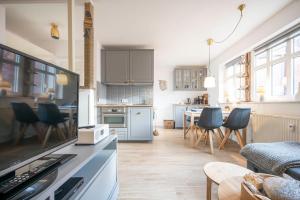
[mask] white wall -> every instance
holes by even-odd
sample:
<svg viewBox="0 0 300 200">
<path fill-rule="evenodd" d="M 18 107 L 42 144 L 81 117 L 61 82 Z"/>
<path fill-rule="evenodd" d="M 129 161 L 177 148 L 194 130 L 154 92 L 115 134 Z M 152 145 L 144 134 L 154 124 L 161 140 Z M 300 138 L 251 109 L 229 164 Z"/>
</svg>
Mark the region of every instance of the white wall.
<svg viewBox="0 0 300 200">
<path fill-rule="evenodd" d="M 38 58 L 45 60 L 49 62 L 53 62 L 54 58 L 54 54 L 41 48 L 40 47 L 17 35 L 9 31 L 6 31 L 6 39 L 5 44 L 8 46 L 23 52 Z"/>
<path fill-rule="evenodd" d="M 171 55 L 166 51 L 157 47 L 154 53 L 154 82 L 153 97 L 154 95 L 153 101 L 154 107 L 156 114 L 156 126 L 163 126 L 163 120 L 169 119 L 173 119 L 173 104 L 176 104 L 180 102 L 185 102 L 188 97 L 192 99 L 204 93 L 203 92 L 187 91 L 174 91 L 174 68 L 180 63 L 188 63 L 190 60 L 182 60 L 178 61 L 176 56 Z M 167 90 L 161 91 L 159 87 L 159 80 L 167 80 Z"/>
<path fill-rule="evenodd" d="M 5 34 L 6 27 L 5 22 L 6 24 L 6 18 L 5 9 L 1 4 L 0 7 L 0 43 L 4 44 L 5 42 L 5 35 L 6 33 Z"/>
<path fill-rule="evenodd" d="M 212 61 L 212 70 L 217 79 L 219 87 L 214 88 L 209 90 L 209 95 L 213 101 L 212 103 L 215 104 L 222 98 L 218 95 L 222 92 L 222 81 L 224 64 L 234 58 L 248 51 L 250 51 L 256 46 L 271 38 L 279 33 L 296 24 L 300 22 L 300 1 L 296 0 L 291 3 L 284 8 L 259 26 L 235 44 L 229 48 L 225 51 L 219 56 Z M 300 115 L 300 103 L 268 103 L 260 104 L 254 103 L 256 104 L 246 104 L 246 106 L 252 107 L 255 111 L 263 113 L 275 114 L 290 115 Z"/>
</svg>

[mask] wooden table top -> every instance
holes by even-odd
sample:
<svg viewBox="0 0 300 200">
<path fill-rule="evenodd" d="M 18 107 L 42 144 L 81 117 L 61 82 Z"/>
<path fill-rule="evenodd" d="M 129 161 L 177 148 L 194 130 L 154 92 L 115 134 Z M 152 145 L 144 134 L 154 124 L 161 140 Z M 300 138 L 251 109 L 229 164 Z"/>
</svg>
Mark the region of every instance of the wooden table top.
<svg viewBox="0 0 300 200">
<path fill-rule="evenodd" d="M 218 188 L 218 194 L 219 200 L 240 200 L 241 198 L 241 184 L 243 180 L 243 177 L 239 176 L 235 176 L 237 177 L 232 177 L 225 180 L 221 182 Z"/>
<path fill-rule="evenodd" d="M 241 177 L 248 173 L 252 172 L 252 171 L 248 169 L 231 163 L 225 162 L 210 162 L 206 164 L 203 169 L 206 176 L 210 178 L 211 180 L 217 184 L 219 184 L 224 180 L 233 177 L 239 176 Z"/>
</svg>

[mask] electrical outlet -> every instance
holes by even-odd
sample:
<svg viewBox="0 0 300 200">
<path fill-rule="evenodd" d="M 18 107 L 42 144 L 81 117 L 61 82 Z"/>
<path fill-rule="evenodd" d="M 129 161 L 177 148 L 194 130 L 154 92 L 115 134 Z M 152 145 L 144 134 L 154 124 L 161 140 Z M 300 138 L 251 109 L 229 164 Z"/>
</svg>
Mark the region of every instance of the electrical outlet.
<svg viewBox="0 0 300 200">
<path fill-rule="evenodd" d="M 295 132 L 296 128 L 296 125 L 294 124 L 289 124 L 289 129 L 291 132 Z"/>
</svg>

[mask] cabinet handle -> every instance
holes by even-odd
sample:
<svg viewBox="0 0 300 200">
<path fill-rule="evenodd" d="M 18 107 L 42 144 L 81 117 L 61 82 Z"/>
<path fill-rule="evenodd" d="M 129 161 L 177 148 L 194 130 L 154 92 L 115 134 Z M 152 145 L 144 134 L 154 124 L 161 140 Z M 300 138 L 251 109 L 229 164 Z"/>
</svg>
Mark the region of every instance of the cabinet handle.
<svg viewBox="0 0 300 200">
<path fill-rule="evenodd" d="M 141 112 L 137 112 L 136 115 L 141 115 Z"/>
</svg>

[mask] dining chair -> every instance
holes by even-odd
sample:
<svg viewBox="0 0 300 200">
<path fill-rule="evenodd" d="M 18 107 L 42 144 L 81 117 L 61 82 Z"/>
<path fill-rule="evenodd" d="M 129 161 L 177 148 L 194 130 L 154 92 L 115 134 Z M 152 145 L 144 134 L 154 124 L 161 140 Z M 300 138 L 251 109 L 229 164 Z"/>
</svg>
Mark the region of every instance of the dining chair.
<svg viewBox="0 0 300 200">
<path fill-rule="evenodd" d="M 41 142 L 42 140 L 43 132 L 40 128 L 38 124 L 39 121 L 40 123 L 40 120 L 33 110 L 32 109 L 27 103 L 21 102 L 13 102 L 11 103 L 15 118 L 15 120 L 19 122 L 20 123 L 19 130 L 18 134 L 16 138 L 15 144 L 19 144 L 21 140 L 22 139 L 23 139 L 26 132 L 31 125 L 37 133 L 38 140 Z"/>
<path fill-rule="evenodd" d="M 187 124 L 189 124 L 188 127 L 186 130 L 184 135 L 186 136 L 190 131 L 191 131 L 192 127 L 190 124 L 191 124 L 191 116 L 187 116 L 186 119 Z M 199 117 L 194 117 L 194 126 L 196 124 L 199 119 Z"/>
<path fill-rule="evenodd" d="M 43 146 L 47 146 L 46 145 L 53 130 L 55 131 L 60 138 L 60 139 L 64 140 L 66 139 L 66 135 L 68 135 L 68 131 L 69 131 L 65 122 L 69 119 L 67 119 L 65 117 L 60 111 L 56 104 L 50 103 L 39 103 L 38 106 L 38 115 L 40 119 L 40 121 L 48 126 L 46 134 L 43 142 Z M 65 133 L 63 132 L 59 126 L 59 124 L 63 124 L 65 131 Z"/>
<path fill-rule="evenodd" d="M 236 108 L 232 110 L 225 122 L 222 126 L 226 128 L 224 139 L 222 141 L 219 147 L 219 149 L 223 149 L 226 143 L 232 132 L 234 132 L 237 138 L 239 144 L 241 148 L 245 145 L 242 137 L 239 130 L 247 127 L 250 119 L 251 109 L 249 108 Z"/>
<path fill-rule="evenodd" d="M 202 111 L 199 119 L 196 123 L 196 133 L 198 136 L 198 138 L 196 142 L 196 145 L 198 145 L 203 137 L 205 138 L 205 142 L 206 144 L 208 140 L 209 141 L 211 153 L 213 154 L 214 152 L 213 144 L 213 140 L 212 136 L 215 135 L 220 143 L 222 141 L 222 137 L 218 129 L 217 134 L 216 134 L 215 130 L 220 128 L 222 125 L 223 121 L 221 108 L 217 107 L 204 107 Z M 198 135 L 198 130 L 202 134 Z"/>
</svg>

